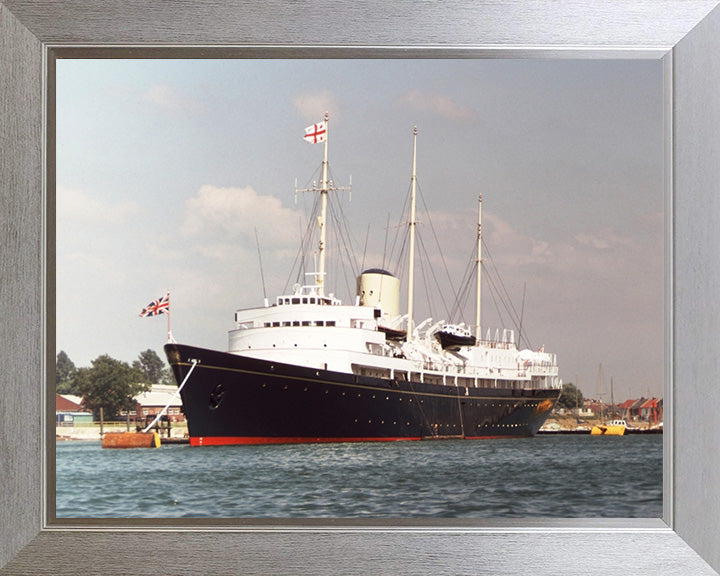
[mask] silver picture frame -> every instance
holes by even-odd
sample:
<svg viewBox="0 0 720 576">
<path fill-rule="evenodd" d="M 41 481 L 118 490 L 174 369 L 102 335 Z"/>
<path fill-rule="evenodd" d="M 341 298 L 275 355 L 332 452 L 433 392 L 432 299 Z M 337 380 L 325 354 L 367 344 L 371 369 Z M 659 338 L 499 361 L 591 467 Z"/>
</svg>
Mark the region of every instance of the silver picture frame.
<svg viewBox="0 0 720 576">
<path fill-rule="evenodd" d="M 0 574 L 341 574 L 609 574 L 716 574 L 720 567 L 720 453 L 713 409 L 720 404 L 720 336 L 720 260 L 719 254 L 720 176 L 720 12 L 717 0 L 635 0 L 599 3 L 509 0 L 440 2 L 254 2 L 127 0 L 64 1 L 0 0 L 0 355 Z M 59 522 L 54 517 L 54 438 L 47 423 L 54 344 L 54 219 L 48 193 L 53 188 L 53 61 L 59 56 L 107 57 L 115 49 L 146 57 L 209 57 L 218 50 L 246 57 L 323 57 L 650 58 L 662 61 L 664 71 L 665 165 L 665 361 L 664 510 L 662 519 L 584 519 L 441 521 L 348 521 L 262 522 L 206 521 L 198 523 L 142 520 Z"/>
</svg>

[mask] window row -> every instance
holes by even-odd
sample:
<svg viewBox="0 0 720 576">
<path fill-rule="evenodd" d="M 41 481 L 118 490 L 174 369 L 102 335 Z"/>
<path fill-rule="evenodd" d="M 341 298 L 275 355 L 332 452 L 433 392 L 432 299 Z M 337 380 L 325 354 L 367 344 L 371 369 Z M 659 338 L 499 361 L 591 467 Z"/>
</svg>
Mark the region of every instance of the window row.
<svg viewBox="0 0 720 576">
<path fill-rule="evenodd" d="M 321 320 L 317 320 L 315 321 L 301 321 L 265 322 L 263 327 L 279 327 L 302 326 L 308 327 L 309 326 L 323 326 L 332 327 L 336 326 L 336 321 L 332 320 L 325 321 Z"/>
</svg>

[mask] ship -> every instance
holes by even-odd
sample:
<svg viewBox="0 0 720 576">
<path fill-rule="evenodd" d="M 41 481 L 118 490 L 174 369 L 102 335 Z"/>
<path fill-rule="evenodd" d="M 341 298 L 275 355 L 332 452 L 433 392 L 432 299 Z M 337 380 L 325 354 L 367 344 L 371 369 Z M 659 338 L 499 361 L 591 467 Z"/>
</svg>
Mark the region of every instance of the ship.
<svg viewBox="0 0 720 576">
<path fill-rule="evenodd" d="M 308 274 L 311 280 L 259 306 L 235 311 L 235 327 L 228 332 L 228 351 L 213 350 L 170 341 L 163 347 L 176 381 L 188 427 L 189 442 L 191 446 L 344 442 L 357 442 L 534 437 L 557 402 L 562 388 L 556 355 L 542 350 L 519 349 L 513 330 L 496 331 L 495 337 L 479 338 L 480 328 L 482 194 L 479 198 L 477 240 L 476 336 L 446 321 L 425 320 L 415 325 L 413 318 L 417 127 L 413 131 L 413 141 L 406 313 L 400 314 L 400 279 L 384 268 L 368 268 L 357 277 L 355 301 L 347 305 L 327 290 L 325 265 L 327 198 L 334 185 L 328 178 L 328 117 L 307 129 L 305 135 L 325 144 L 321 180 L 311 188 L 320 198 L 319 235 L 316 271 Z"/>
</svg>

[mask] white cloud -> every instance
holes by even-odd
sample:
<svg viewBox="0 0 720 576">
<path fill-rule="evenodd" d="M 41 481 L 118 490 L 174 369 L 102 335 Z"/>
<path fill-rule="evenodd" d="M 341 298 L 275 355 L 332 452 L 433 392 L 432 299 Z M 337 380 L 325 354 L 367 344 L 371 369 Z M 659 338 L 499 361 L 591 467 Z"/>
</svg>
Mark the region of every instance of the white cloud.
<svg viewBox="0 0 720 576">
<path fill-rule="evenodd" d="M 109 201 L 101 199 L 97 196 L 78 189 L 58 186 L 56 195 L 57 211 L 57 217 L 61 220 L 92 222 L 100 222 L 117 224 L 126 222 L 130 218 L 139 213 L 140 207 L 134 201 L 123 199 L 116 201 Z"/>
<path fill-rule="evenodd" d="M 313 123 L 318 122 L 322 120 L 326 111 L 330 113 L 331 119 L 339 117 L 340 113 L 340 107 L 337 99 L 335 95 L 329 91 L 325 90 L 324 91 L 304 93 L 296 96 L 293 103 L 296 109 L 306 121 Z"/>
<path fill-rule="evenodd" d="M 215 241 L 219 237 L 226 241 L 239 238 L 251 239 L 254 246 L 254 232 L 257 227 L 263 247 L 276 248 L 286 248 L 297 243 L 299 212 L 283 207 L 280 200 L 271 196 L 261 196 L 251 187 L 240 188 L 234 187 L 217 187 L 210 185 L 203 185 L 197 195 L 186 201 L 183 230 L 185 234 L 193 236 L 202 234 L 209 242 L 205 248 L 207 256 L 222 257 L 226 244 Z"/>
<path fill-rule="evenodd" d="M 475 121 L 475 114 L 466 106 L 460 105 L 448 96 L 441 94 L 434 94 L 424 93 L 418 90 L 412 90 L 403 95 L 400 100 L 404 104 L 419 112 L 430 112 L 447 119 L 460 122 L 465 121 Z"/>
</svg>

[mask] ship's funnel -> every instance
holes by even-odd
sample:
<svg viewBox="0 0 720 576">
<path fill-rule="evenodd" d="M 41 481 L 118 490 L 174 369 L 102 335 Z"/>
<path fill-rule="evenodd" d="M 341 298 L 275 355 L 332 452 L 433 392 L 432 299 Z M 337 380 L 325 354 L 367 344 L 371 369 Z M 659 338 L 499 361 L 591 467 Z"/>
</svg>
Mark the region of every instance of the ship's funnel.
<svg viewBox="0 0 720 576">
<path fill-rule="evenodd" d="M 357 279 L 357 294 L 361 306 L 375 307 L 381 309 L 384 314 L 391 316 L 397 316 L 399 312 L 400 283 L 399 279 L 384 269 L 375 268 L 364 271 Z"/>
</svg>

